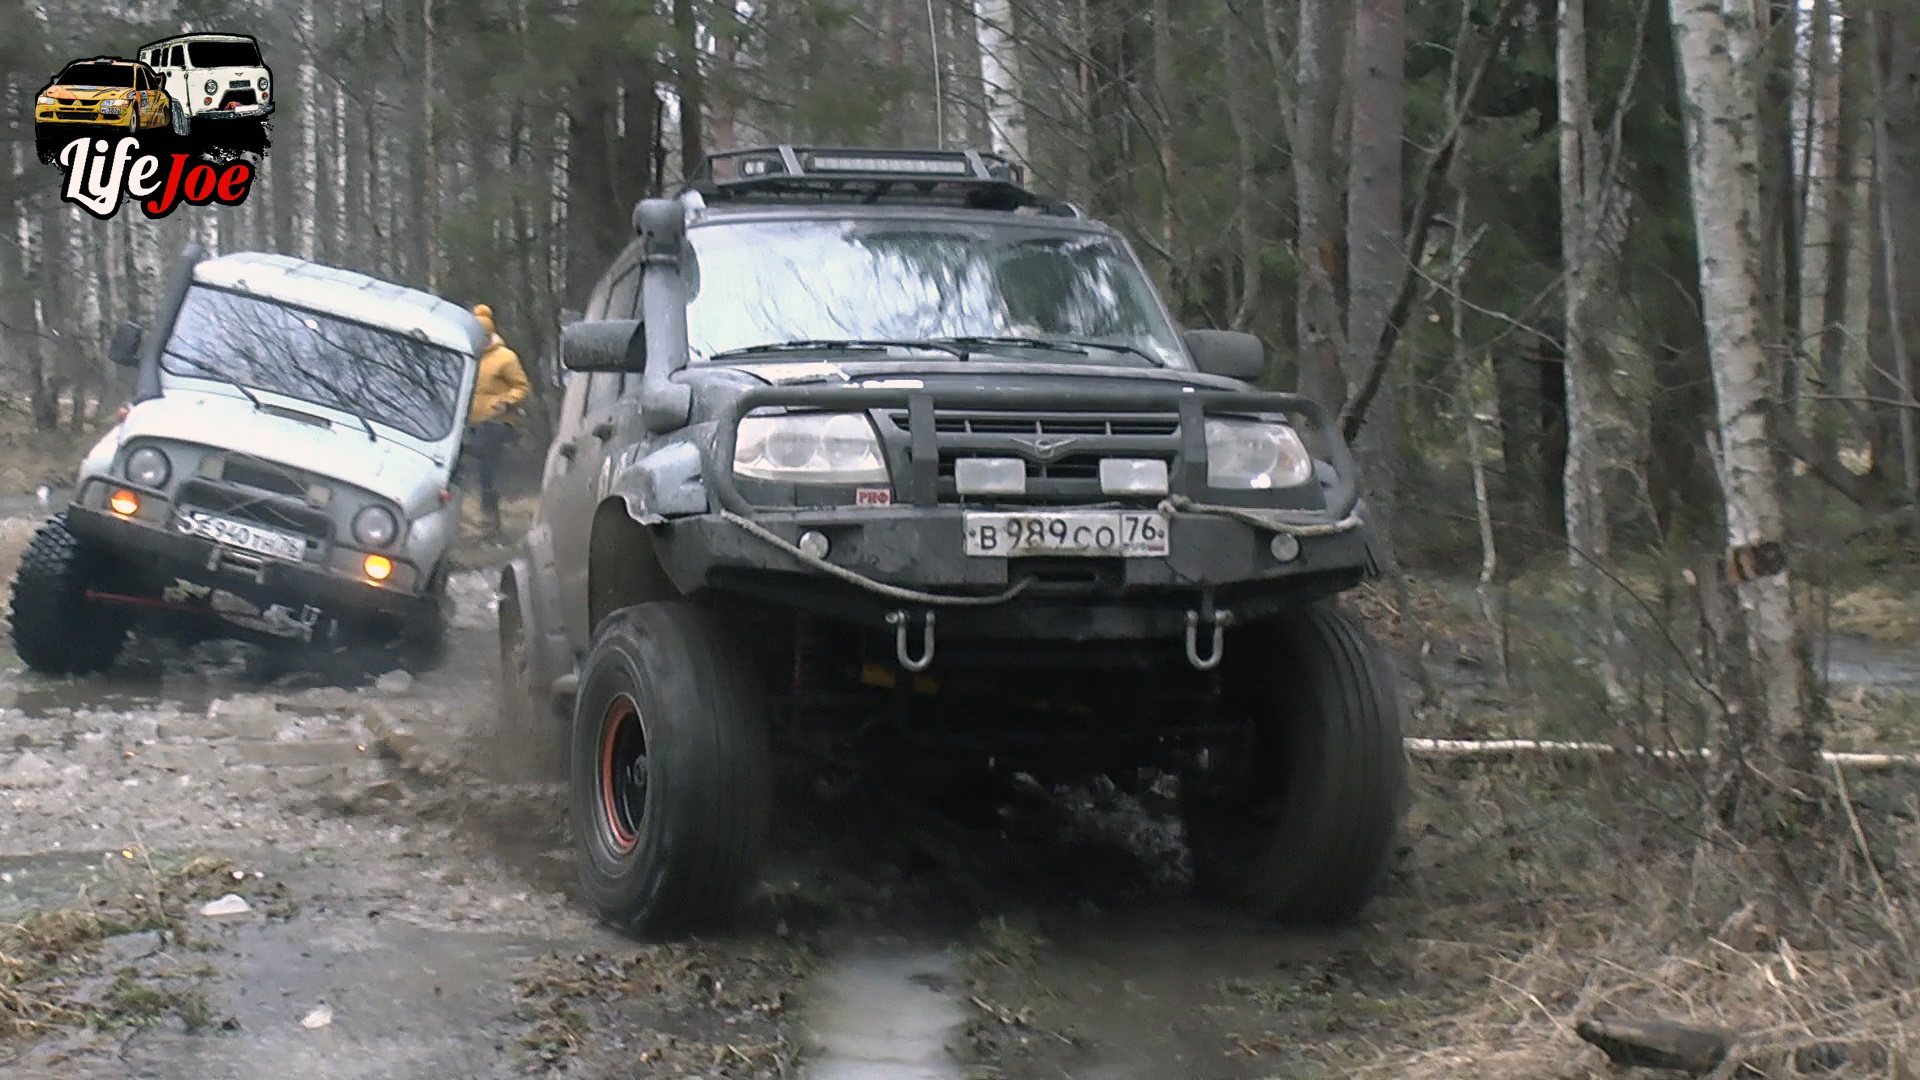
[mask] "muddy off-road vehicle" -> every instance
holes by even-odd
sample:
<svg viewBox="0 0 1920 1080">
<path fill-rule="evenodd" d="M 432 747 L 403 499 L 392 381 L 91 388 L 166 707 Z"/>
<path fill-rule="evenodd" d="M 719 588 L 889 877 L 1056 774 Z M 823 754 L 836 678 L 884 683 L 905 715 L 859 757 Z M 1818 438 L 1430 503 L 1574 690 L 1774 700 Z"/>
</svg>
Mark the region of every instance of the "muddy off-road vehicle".
<svg viewBox="0 0 1920 1080">
<path fill-rule="evenodd" d="M 30 670 L 55 675 L 98 673 L 114 664 L 131 629 L 179 638 L 234 637 L 272 646 L 390 649 L 404 666 L 431 666 L 443 645 L 449 546 L 457 534 L 458 501 L 451 485 L 485 332 L 472 314 L 438 296 L 281 255 L 243 253 L 211 258 L 189 245 L 168 283 L 150 333 L 125 323 L 108 348 L 114 363 L 138 368 L 131 402 L 80 464 L 71 503 L 51 516 L 34 536 L 16 572 L 10 612 L 13 646 Z"/>
<path fill-rule="evenodd" d="M 562 363 L 571 371 L 532 529 L 498 586 L 505 699 L 556 741 L 570 718 L 572 813 L 585 892 L 604 920 L 643 934 L 677 933 L 723 921 L 754 885 L 769 823 L 773 739 L 885 733 L 889 766 L 945 774 L 1015 769 L 1047 784 L 1105 775 L 1122 785 L 1175 773 L 1198 888 L 1284 921 L 1334 921 L 1357 912 L 1385 877 L 1405 803 L 1400 703 L 1390 661 L 1355 622 L 1325 601 L 1384 565 L 1359 503 L 1355 462 L 1319 404 L 1296 395 L 1249 390 L 1265 366 L 1260 341 L 1242 333 L 1176 329 L 1130 246 L 1113 229 L 1025 189 L 1015 166 L 983 152 L 832 150 L 783 146 L 712 154 L 679 197 L 638 203 L 632 241 L 561 334 Z"/>
</svg>

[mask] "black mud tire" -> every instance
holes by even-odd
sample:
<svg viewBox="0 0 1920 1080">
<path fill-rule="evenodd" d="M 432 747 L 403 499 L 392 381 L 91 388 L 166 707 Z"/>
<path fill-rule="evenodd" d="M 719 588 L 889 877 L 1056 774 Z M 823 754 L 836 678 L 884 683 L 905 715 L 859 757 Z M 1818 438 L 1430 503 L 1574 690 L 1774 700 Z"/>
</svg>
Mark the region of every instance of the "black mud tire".
<svg viewBox="0 0 1920 1080">
<path fill-rule="evenodd" d="M 9 613 L 13 649 L 30 670 L 48 676 L 87 675 L 106 671 L 117 661 L 134 619 L 128 610 L 86 598 L 88 588 L 113 588 L 117 566 L 112 556 L 69 530 L 62 512 L 49 518 L 33 536 L 15 573 Z"/>
<path fill-rule="evenodd" d="M 642 603 L 616 612 L 604 619 L 582 668 L 570 736 L 570 800 L 579 874 L 587 899 L 606 923 L 638 937 L 658 939 L 723 928 L 733 919 L 757 882 L 771 815 L 770 707 L 750 654 L 713 611 L 693 602 Z"/>
<path fill-rule="evenodd" d="M 1182 786 L 1182 808 L 1198 893 L 1246 907 L 1259 916 L 1297 925 L 1333 925 L 1352 920 L 1383 885 L 1394 858 L 1408 799 L 1401 702 L 1391 659 L 1359 624 L 1335 607 L 1316 605 L 1229 636 L 1222 674 L 1226 700 L 1250 725 L 1249 742 L 1240 756 L 1245 769 L 1231 779 L 1190 776 Z"/>
<path fill-rule="evenodd" d="M 191 134 L 193 123 L 191 116 L 181 102 L 174 99 L 171 103 L 170 116 L 170 125 L 172 133 L 177 137 L 186 138 Z"/>
</svg>

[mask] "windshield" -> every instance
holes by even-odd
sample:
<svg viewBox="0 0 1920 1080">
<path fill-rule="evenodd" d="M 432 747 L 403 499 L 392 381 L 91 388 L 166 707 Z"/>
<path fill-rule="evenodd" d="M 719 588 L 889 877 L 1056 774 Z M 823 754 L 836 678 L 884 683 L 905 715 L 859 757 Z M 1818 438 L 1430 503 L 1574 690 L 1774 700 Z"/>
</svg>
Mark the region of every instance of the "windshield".
<svg viewBox="0 0 1920 1080">
<path fill-rule="evenodd" d="M 190 66 L 198 68 L 221 67 L 243 67 L 260 66 L 259 54 L 254 43 L 247 41 L 202 41 L 189 43 L 188 50 Z"/>
<path fill-rule="evenodd" d="M 82 87 L 125 88 L 134 87 L 136 68 L 130 64 L 94 63 L 74 63 L 66 67 L 55 81 L 59 85 Z"/>
<path fill-rule="evenodd" d="M 1138 263 L 1119 241 L 1096 234 L 1018 225 L 925 221 L 815 221 L 712 223 L 688 231 L 696 265 L 689 279 L 688 333 L 692 359 L 703 360 L 738 350 L 806 341 L 1034 338 L 1049 361 L 1186 367 L 1177 338 Z M 995 344 L 995 352 L 1018 351 L 1022 346 Z"/>
<path fill-rule="evenodd" d="M 189 290 L 162 355 L 161 368 L 174 375 L 220 379 L 346 411 L 428 442 L 444 439 L 453 430 L 467 357 L 453 350 L 396 333 L 223 290 L 195 286 Z"/>
</svg>

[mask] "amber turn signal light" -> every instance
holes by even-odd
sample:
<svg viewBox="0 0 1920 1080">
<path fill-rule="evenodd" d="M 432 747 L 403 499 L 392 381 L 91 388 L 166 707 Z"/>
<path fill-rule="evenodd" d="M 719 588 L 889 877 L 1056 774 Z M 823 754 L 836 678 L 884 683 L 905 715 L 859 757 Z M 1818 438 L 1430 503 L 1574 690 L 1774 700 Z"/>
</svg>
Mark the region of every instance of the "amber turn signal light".
<svg viewBox="0 0 1920 1080">
<path fill-rule="evenodd" d="M 366 576 L 375 581 L 384 581 L 390 577 L 393 569 L 392 560 L 380 555 L 367 555 L 364 560 L 363 567 Z"/>
<path fill-rule="evenodd" d="M 138 497 L 133 492 L 123 489 L 113 493 L 109 500 L 109 506 L 116 513 L 125 517 L 130 517 L 137 513 L 140 505 Z"/>
</svg>

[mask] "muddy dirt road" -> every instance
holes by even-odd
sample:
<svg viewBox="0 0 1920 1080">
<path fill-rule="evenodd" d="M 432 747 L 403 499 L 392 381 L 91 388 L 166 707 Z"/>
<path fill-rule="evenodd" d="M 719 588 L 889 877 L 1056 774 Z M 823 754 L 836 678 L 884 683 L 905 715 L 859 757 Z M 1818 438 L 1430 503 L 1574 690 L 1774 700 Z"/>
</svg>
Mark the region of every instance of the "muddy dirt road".
<svg viewBox="0 0 1920 1080">
<path fill-rule="evenodd" d="M 1485 992 L 1498 951 L 1475 936 L 1542 933 L 1540 898 L 1489 887 L 1496 880 L 1536 881 L 1525 823 L 1463 813 L 1457 790 L 1480 780 L 1421 774 L 1406 861 L 1366 925 L 1324 935 L 1287 935 L 1187 899 L 1177 836 L 1152 809 L 1111 791 L 1013 792 L 995 812 L 958 821 L 826 772 L 785 778 L 768 881 L 738 933 L 710 941 L 645 946 L 603 931 L 574 899 L 561 784 L 542 764 L 552 756 L 495 725 L 490 577 L 476 569 L 458 576 L 451 660 L 427 677 L 262 669 L 243 652 L 215 644 L 187 654 L 140 646 L 110 679 L 41 681 L 0 653 L 0 923 L 122 896 L 187 896 L 165 929 L 116 932 L 25 988 L 66 1011 L 0 1037 L 0 1073 L 10 1077 L 258 1078 L 583 1076 L 1199 1080 L 1350 1075 L 1422 1032 L 1445 1031 L 1463 999 Z M 0 521 L 0 571 L 7 575 L 31 518 Z M 1578 1043 L 1565 1048 L 1568 1076 L 1599 1075 Z M 0 980 L 0 1020 L 14 990 Z"/>
</svg>

